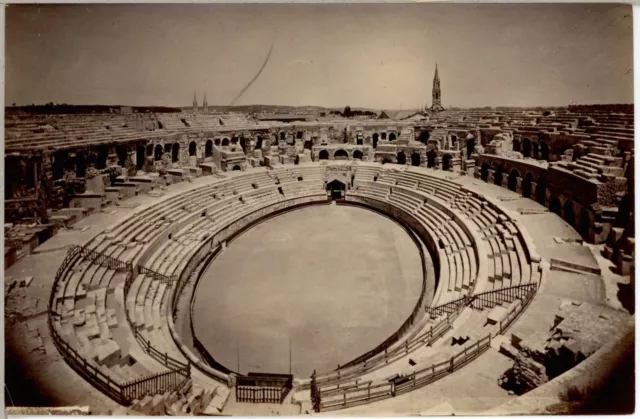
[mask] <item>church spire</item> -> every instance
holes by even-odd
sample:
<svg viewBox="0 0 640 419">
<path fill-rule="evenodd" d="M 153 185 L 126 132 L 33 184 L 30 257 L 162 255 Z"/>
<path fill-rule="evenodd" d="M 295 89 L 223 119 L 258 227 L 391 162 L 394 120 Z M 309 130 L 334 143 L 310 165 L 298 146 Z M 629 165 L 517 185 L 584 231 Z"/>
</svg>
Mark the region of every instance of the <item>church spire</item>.
<svg viewBox="0 0 640 419">
<path fill-rule="evenodd" d="M 207 113 L 208 111 L 208 104 L 206 96 L 206 92 L 204 92 L 203 107 L 203 112 Z"/>
<path fill-rule="evenodd" d="M 441 104 L 441 96 L 440 81 L 438 71 L 438 67 L 436 63 L 435 75 L 433 80 L 432 99 L 432 105 L 431 110 L 437 112 L 444 110 Z"/>
<path fill-rule="evenodd" d="M 194 90 L 193 107 L 193 111 L 194 113 L 197 112 L 198 104 L 196 96 L 196 92 Z"/>
</svg>

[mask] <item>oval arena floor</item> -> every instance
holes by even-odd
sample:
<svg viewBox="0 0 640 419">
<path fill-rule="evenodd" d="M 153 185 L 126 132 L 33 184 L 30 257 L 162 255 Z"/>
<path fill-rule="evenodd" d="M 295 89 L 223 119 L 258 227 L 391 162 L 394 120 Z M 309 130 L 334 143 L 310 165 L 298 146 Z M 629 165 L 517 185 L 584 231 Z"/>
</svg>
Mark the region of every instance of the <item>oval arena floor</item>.
<svg viewBox="0 0 640 419">
<path fill-rule="evenodd" d="M 291 342 L 292 373 L 297 376 L 309 376 L 315 368 L 325 372 L 351 360 L 375 347 L 398 329 L 410 314 L 418 299 L 422 284 L 422 266 L 417 247 L 402 227 L 392 220 L 369 210 L 351 206 L 321 205 L 302 208 L 279 215 L 253 227 L 231 243 L 209 266 L 198 284 L 193 307 L 193 324 L 195 335 L 216 360 L 231 370 L 237 370 L 239 352 L 240 372 L 264 372 L 287 373 L 289 368 L 289 338 Z"/>
</svg>

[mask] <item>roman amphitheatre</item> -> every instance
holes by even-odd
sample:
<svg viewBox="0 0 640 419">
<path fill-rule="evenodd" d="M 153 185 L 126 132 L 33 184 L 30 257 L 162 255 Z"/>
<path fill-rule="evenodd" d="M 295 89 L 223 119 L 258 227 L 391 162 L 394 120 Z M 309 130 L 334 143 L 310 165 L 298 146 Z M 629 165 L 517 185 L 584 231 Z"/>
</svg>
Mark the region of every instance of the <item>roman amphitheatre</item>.
<svg viewBox="0 0 640 419">
<path fill-rule="evenodd" d="M 600 105 L 521 109 L 444 109 L 436 71 L 432 107 L 413 112 L 383 112 L 373 117 L 301 112 L 282 114 L 219 112 L 195 101 L 192 108 L 175 111 L 120 109 L 89 113 L 39 112 L 8 108 L 5 112 L 5 323 L 7 406 L 85 406 L 92 414 L 205 415 L 416 415 L 626 412 L 633 394 L 634 268 L 634 105 Z"/>
</svg>

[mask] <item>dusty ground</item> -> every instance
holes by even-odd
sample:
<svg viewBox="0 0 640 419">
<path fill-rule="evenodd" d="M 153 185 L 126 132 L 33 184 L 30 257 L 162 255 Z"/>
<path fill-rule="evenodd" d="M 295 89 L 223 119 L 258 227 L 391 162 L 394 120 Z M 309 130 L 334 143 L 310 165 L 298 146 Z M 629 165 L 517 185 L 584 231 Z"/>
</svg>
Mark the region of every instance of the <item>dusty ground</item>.
<svg viewBox="0 0 640 419">
<path fill-rule="evenodd" d="M 292 345 L 292 373 L 297 376 L 310 375 L 313 369 L 324 372 L 350 360 L 375 347 L 396 331 L 410 314 L 418 299 L 422 283 L 421 261 L 415 244 L 401 227 L 389 219 L 364 209 L 331 205 L 309 207 L 290 212 L 260 224 L 237 239 L 214 261 L 200 281 L 194 305 L 194 326 L 196 335 L 218 362 L 233 370 L 237 369 L 237 351 L 239 346 L 241 372 L 262 371 L 287 373 L 289 366 L 289 337 Z"/>
</svg>

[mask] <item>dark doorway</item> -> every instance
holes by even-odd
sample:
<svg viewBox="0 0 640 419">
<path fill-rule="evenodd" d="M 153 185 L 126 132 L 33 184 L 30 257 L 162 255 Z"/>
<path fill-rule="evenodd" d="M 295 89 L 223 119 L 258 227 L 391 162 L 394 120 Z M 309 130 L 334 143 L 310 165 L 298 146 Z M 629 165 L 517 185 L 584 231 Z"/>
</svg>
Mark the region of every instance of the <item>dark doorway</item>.
<svg viewBox="0 0 640 419">
<path fill-rule="evenodd" d="M 173 144 L 172 149 L 172 162 L 178 162 L 179 158 L 179 154 L 180 146 L 177 142 Z"/>
<path fill-rule="evenodd" d="M 229 146 L 229 138 L 226 138 L 226 137 L 222 139 L 222 146 Z"/>
<path fill-rule="evenodd" d="M 521 144 L 521 143 L 519 139 L 514 139 L 513 142 L 513 151 L 520 152 Z"/>
<path fill-rule="evenodd" d="M 561 202 L 558 198 L 554 198 L 550 201 L 550 205 L 549 207 L 550 211 L 558 215 L 559 216 L 561 216 L 562 208 Z"/>
<path fill-rule="evenodd" d="M 494 184 L 498 186 L 502 186 L 502 179 L 504 171 L 502 167 L 500 166 L 498 167 L 497 167 L 494 173 Z"/>
<path fill-rule="evenodd" d="M 327 150 L 321 150 L 319 153 L 319 159 L 322 160 L 328 160 L 329 158 L 329 154 Z"/>
<path fill-rule="evenodd" d="M 395 141 L 397 139 L 397 135 L 394 133 L 390 133 L 389 136 L 389 141 Z"/>
<path fill-rule="evenodd" d="M 429 139 L 430 135 L 428 131 L 422 131 L 419 136 L 418 141 L 426 145 Z"/>
<path fill-rule="evenodd" d="M 520 175 L 518 171 L 514 168 L 510 173 L 508 177 L 508 189 L 515 192 L 517 188 L 517 179 Z"/>
<path fill-rule="evenodd" d="M 539 151 L 539 144 L 536 142 L 535 141 L 532 145 L 533 149 L 532 156 L 534 159 L 538 159 Z"/>
<path fill-rule="evenodd" d="M 534 178 L 531 172 L 527 172 L 523 180 L 522 185 L 522 196 L 526 198 L 530 198 L 531 197 L 531 193 L 532 183 L 534 182 Z"/>
<path fill-rule="evenodd" d="M 489 171 L 489 167 L 488 163 L 483 163 L 481 167 L 480 174 L 481 181 L 482 180 L 486 182 L 488 181 Z"/>
<path fill-rule="evenodd" d="M 196 144 L 193 140 L 189 145 L 189 156 L 195 156 L 196 154 L 197 145 Z"/>
<path fill-rule="evenodd" d="M 451 167 L 451 163 L 452 155 L 450 154 L 445 154 L 442 159 L 442 170 L 448 171 Z"/>
<path fill-rule="evenodd" d="M 591 241 L 590 232 L 591 220 L 589 214 L 589 212 L 583 208 L 580 212 L 580 232 L 584 240 Z"/>
<path fill-rule="evenodd" d="M 572 201 L 568 200 L 565 204 L 564 209 L 565 217 L 565 221 L 570 225 L 575 228 L 576 226 L 576 222 L 575 215 L 573 209 L 573 205 Z"/>
<path fill-rule="evenodd" d="M 136 149 L 136 164 L 137 170 L 142 170 L 143 166 L 144 166 L 145 156 L 145 148 L 143 145 L 139 145 Z"/>
<path fill-rule="evenodd" d="M 433 149 L 431 149 L 431 150 L 427 152 L 427 166 L 428 168 L 432 168 L 436 166 L 437 152 Z"/>
<path fill-rule="evenodd" d="M 411 165 L 414 166 L 420 166 L 421 160 L 419 153 L 414 152 L 411 156 Z"/>
<path fill-rule="evenodd" d="M 234 171 L 240 171 L 241 169 L 242 168 L 238 165 L 234 165 L 232 169 Z"/>
<path fill-rule="evenodd" d="M 541 159 L 547 161 L 551 160 L 550 159 L 550 152 L 548 144 L 546 142 L 542 142 L 541 145 Z"/>
<path fill-rule="evenodd" d="M 397 164 L 404 165 L 405 165 L 407 160 L 404 152 L 401 151 L 397 153 Z"/>
<path fill-rule="evenodd" d="M 76 168 L 76 176 L 82 178 L 84 178 L 86 174 L 86 162 L 85 155 L 83 151 L 78 151 L 76 154 L 75 164 Z M 31 170 L 26 173 L 31 174 L 32 174 L 32 170 Z"/>
<path fill-rule="evenodd" d="M 162 159 L 163 152 L 163 148 L 162 145 L 158 144 L 155 148 L 155 152 L 154 157 L 155 161 L 158 161 Z"/>
<path fill-rule="evenodd" d="M 357 159 L 362 160 L 363 156 L 363 155 L 362 151 L 358 150 L 355 150 L 353 153 L 353 159 Z"/>
<path fill-rule="evenodd" d="M 475 139 L 473 138 L 469 139 L 468 139 L 466 144 L 467 154 L 467 160 L 470 159 L 472 154 L 473 154 L 475 147 Z"/>
<path fill-rule="evenodd" d="M 546 200 L 546 177 L 542 174 L 541 174 L 538 179 L 536 183 L 537 183 L 536 188 L 536 201 L 542 205 L 545 206 Z"/>
<path fill-rule="evenodd" d="M 372 145 L 374 149 L 376 149 L 378 144 L 379 136 L 377 133 L 374 133 L 372 137 Z"/>
<path fill-rule="evenodd" d="M 343 199 L 345 194 L 345 184 L 336 179 L 327 184 L 327 191 L 329 191 L 333 199 Z"/>
<path fill-rule="evenodd" d="M 245 137 L 242 136 L 240 139 L 240 145 L 242 150 L 246 153 L 246 141 Z"/>
<path fill-rule="evenodd" d="M 356 139 L 356 144 L 359 145 L 363 145 L 364 139 L 362 134 L 360 133 L 358 133 Z"/>
<path fill-rule="evenodd" d="M 146 155 L 150 157 L 153 156 L 153 151 L 154 149 L 153 144 L 148 144 L 146 147 Z"/>
<path fill-rule="evenodd" d="M 210 157 L 213 153 L 212 154 L 213 146 L 213 141 L 209 139 L 209 140 L 206 141 L 205 146 L 205 157 Z"/>
<path fill-rule="evenodd" d="M 527 158 L 531 157 L 531 141 L 527 138 L 523 139 L 522 150 L 523 157 Z"/>
<path fill-rule="evenodd" d="M 258 135 L 256 144 L 255 149 L 262 149 L 263 145 L 263 140 L 262 136 L 259 136 Z"/>
<path fill-rule="evenodd" d="M 125 146 L 120 145 L 116 147 L 116 151 L 118 158 L 118 165 L 122 167 L 124 167 L 127 159 L 127 150 Z"/>
<path fill-rule="evenodd" d="M 384 165 L 385 164 L 391 163 L 391 160 L 387 159 L 389 158 L 384 158 L 381 163 L 382 164 Z"/>
</svg>

